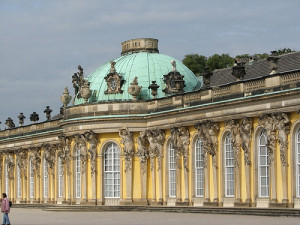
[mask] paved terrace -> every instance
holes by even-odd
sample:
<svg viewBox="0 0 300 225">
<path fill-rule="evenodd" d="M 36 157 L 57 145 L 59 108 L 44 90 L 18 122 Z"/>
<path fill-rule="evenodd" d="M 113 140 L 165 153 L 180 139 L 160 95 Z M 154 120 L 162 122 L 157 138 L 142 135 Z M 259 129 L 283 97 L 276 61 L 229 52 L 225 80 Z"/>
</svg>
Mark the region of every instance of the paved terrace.
<svg viewBox="0 0 300 225">
<path fill-rule="evenodd" d="M 49 225 L 53 224 L 70 225 L 89 225 L 98 224 L 113 225 L 117 224 L 132 225 L 194 225 L 199 225 L 203 224 L 208 225 L 243 225 L 262 224 L 266 225 L 299 224 L 300 218 L 300 210 L 290 209 L 273 209 L 225 208 L 202 208 L 180 207 L 119 207 L 90 207 L 75 206 L 59 207 L 55 206 L 51 207 L 38 208 L 38 205 L 32 205 L 32 208 L 27 207 L 21 208 L 16 208 L 17 206 L 11 209 L 10 217 L 12 225 Z"/>
</svg>

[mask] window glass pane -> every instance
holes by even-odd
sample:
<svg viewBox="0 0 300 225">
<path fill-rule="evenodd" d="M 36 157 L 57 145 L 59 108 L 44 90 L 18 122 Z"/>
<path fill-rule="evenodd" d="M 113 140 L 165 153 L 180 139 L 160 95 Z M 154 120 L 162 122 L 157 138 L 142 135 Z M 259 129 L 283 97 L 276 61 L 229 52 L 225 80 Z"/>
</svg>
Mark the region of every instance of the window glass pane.
<svg viewBox="0 0 300 225">
<path fill-rule="evenodd" d="M 234 170 L 234 152 L 232 144 L 231 136 L 230 132 L 225 138 L 224 145 L 225 152 L 224 156 L 225 156 L 224 160 L 225 164 L 225 193 L 226 197 L 234 197 L 235 189 Z"/>
</svg>

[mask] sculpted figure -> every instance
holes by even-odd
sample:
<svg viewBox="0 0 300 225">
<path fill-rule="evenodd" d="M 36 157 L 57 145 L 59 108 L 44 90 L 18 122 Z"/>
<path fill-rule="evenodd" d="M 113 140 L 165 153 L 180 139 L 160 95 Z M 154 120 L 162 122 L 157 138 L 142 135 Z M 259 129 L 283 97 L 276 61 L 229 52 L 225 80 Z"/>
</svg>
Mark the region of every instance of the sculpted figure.
<svg viewBox="0 0 300 225">
<path fill-rule="evenodd" d="M 41 148 L 39 147 L 31 147 L 30 150 L 32 153 L 32 159 L 33 171 L 34 173 L 37 172 L 37 177 L 41 176 L 39 174 L 40 169 L 41 157 Z"/>
<path fill-rule="evenodd" d="M 247 118 L 243 118 L 241 124 L 240 132 L 242 141 L 242 147 L 244 151 L 244 156 L 245 164 L 247 165 L 251 165 L 251 162 L 249 158 L 250 150 L 251 132 L 252 126 L 252 122 L 251 120 Z"/>
<path fill-rule="evenodd" d="M 63 134 L 58 137 L 58 138 L 60 142 L 59 145 L 59 149 L 58 156 L 61 158 L 62 162 L 63 165 L 67 165 L 67 169 L 68 175 L 72 175 L 71 174 L 70 166 L 68 166 L 71 160 L 71 142 L 70 138 Z"/>
<path fill-rule="evenodd" d="M 231 132 L 231 139 L 234 152 L 234 167 L 237 168 L 239 167 L 239 160 L 240 150 L 242 143 L 242 139 L 240 133 L 240 127 L 239 123 L 235 120 L 230 120 L 229 122 L 228 120 L 226 125 L 230 128 Z"/>
<path fill-rule="evenodd" d="M 82 136 L 86 139 L 84 140 L 89 143 L 89 149 L 87 150 L 88 154 L 89 159 L 90 157 L 91 163 L 91 173 L 94 174 L 96 173 L 96 164 L 97 146 L 98 142 L 96 136 L 96 134 L 92 131 L 88 131 Z"/>
<path fill-rule="evenodd" d="M 43 144 L 44 150 L 45 148 L 44 155 L 45 159 L 47 162 L 50 168 L 53 169 L 55 164 L 55 156 L 56 146 L 54 145 L 47 144 Z M 52 171 L 53 173 L 55 172 L 53 171 Z"/>
<path fill-rule="evenodd" d="M 142 164 L 142 168 L 143 172 L 146 172 L 147 162 L 147 161 L 149 157 L 149 153 L 148 149 L 149 143 L 147 136 L 146 131 L 142 131 L 137 139 L 138 147 L 138 152 L 140 159 L 140 163 Z"/>
<path fill-rule="evenodd" d="M 288 147 L 288 142 L 287 135 L 289 134 L 290 130 L 289 123 L 290 121 L 286 113 L 279 113 L 275 115 L 277 120 L 276 121 L 276 127 L 278 131 L 278 140 L 280 147 L 280 153 L 281 161 L 284 166 L 288 166 L 288 164 L 286 161 L 286 154 Z"/>
<path fill-rule="evenodd" d="M 74 144 L 75 153 L 79 148 L 80 152 L 80 157 L 82 165 L 82 172 L 85 173 L 87 157 L 88 157 L 86 146 L 86 140 L 84 136 L 85 135 L 78 134 L 76 134 L 72 137 L 74 137 L 75 146 Z"/>
<path fill-rule="evenodd" d="M 24 177 L 26 179 L 27 179 L 26 172 L 27 165 L 28 163 L 27 158 L 28 154 L 27 153 L 28 151 L 21 149 L 19 149 L 17 153 L 17 166 L 18 166 L 20 170 L 20 175 L 22 179 Z"/>
<path fill-rule="evenodd" d="M 133 136 L 132 132 L 131 132 L 127 129 L 122 129 L 119 131 L 119 135 L 122 139 L 121 143 L 124 145 L 123 152 L 124 152 L 125 160 L 125 172 L 131 170 L 132 158 L 132 157 L 134 154 L 134 147 Z"/>
<path fill-rule="evenodd" d="M 153 161 L 155 158 L 156 156 L 159 160 L 158 161 L 158 170 L 160 170 L 161 166 L 161 161 L 160 161 L 162 154 L 165 137 L 164 131 L 159 129 L 154 129 L 156 130 L 146 130 L 146 134 L 148 139 L 149 145 L 149 156 L 151 160 L 151 170 L 155 169 L 154 168 L 153 165 Z"/>
<path fill-rule="evenodd" d="M 190 139 L 190 135 L 189 130 L 185 127 L 180 127 L 179 130 L 179 137 L 181 141 L 182 145 L 182 151 L 184 166 L 185 169 L 188 170 L 188 161 L 189 149 Z"/>
<path fill-rule="evenodd" d="M 7 164 L 7 171 L 6 171 L 8 174 L 8 178 L 11 180 L 15 179 L 14 178 L 14 168 L 15 166 L 14 161 L 14 157 L 13 153 L 9 152 L 10 153 L 6 154 L 5 161 L 6 166 Z"/>
</svg>

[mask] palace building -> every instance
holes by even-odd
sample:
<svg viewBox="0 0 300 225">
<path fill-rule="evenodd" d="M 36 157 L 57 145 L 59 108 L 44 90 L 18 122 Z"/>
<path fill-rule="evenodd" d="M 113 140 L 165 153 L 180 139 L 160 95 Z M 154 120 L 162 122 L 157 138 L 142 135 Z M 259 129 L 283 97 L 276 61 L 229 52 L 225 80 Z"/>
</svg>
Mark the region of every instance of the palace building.
<svg viewBox="0 0 300 225">
<path fill-rule="evenodd" d="M 205 73 L 198 77 L 179 61 L 167 55 L 159 53 L 157 39 L 141 38 L 123 42 L 121 56 L 101 66 L 85 78 L 81 65 L 72 77 L 74 92 L 65 88 L 61 98 L 63 106 L 59 115 L 51 117 L 51 110 L 48 106 L 45 111 L 48 120 L 39 123 L 39 115 L 35 113 L 30 114 L 31 125 L 24 125 L 24 114 L 19 115 L 19 126 L 16 126 L 11 118 L 6 119 L 6 129 L 0 131 L 0 192 L 5 192 L 14 203 L 105 205 L 141 205 L 243 207 L 279 207 L 300 208 L 300 51 L 279 56 L 274 52 L 266 59 L 251 61 L 244 64 L 237 63 L 232 67 Z"/>
</svg>

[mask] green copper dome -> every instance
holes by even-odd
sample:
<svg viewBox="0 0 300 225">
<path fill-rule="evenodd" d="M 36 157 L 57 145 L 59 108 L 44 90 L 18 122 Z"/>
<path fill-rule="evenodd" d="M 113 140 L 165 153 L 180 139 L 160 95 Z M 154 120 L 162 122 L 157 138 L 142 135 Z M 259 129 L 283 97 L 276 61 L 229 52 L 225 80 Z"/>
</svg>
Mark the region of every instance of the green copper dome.
<svg viewBox="0 0 300 225">
<path fill-rule="evenodd" d="M 98 68 L 86 78 L 90 84 L 90 88 L 93 94 L 87 102 L 112 101 L 121 101 L 132 100 L 132 96 L 128 92 L 128 88 L 136 76 L 138 79 L 138 85 L 142 87 L 140 94 L 138 97 L 139 100 L 146 100 L 153 99 L 151 92 L 148 88 L 153 81 L 156 81 L 156 84 L 160 86 L 158 89 L 156 98 L 162 98 L 170 95 L 163 92 L 163 90 L 166 86 L 164 79 L 164 75 L 165 75 L 172 71 L 173 67 L 171 64 L 171 60 L 176 61 L 176 68 L 179 73 L 184 76 L 183 80 L 185 85 L 184 92 L 188 92 L 201 88 L 201 81 L 195 76 L 193 72 L 186 67 L 182 62 L 166 55 L 155 52 L 143 51 L 136 52 L 132 52 L 124 54 L 120 57 L 114 60 L 115 64 L 114 66 L 117 74 L 121 75 L 124 81 L 121 89 L 124 93 L 119 93 L 111 94 L 105 93 L 108 89 L 105 77 L 110 73 L 111 63 L 108 62 Z M 81 104 L 84 102 L 82 98 L 76 98 L 75 105 Z"/>
</svg>

